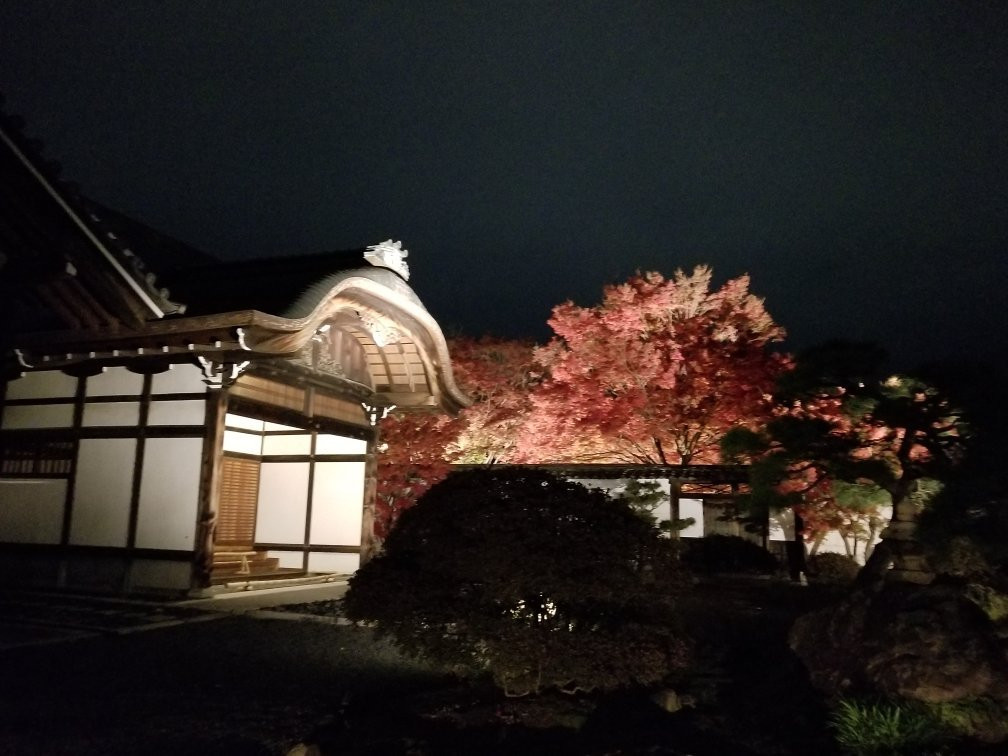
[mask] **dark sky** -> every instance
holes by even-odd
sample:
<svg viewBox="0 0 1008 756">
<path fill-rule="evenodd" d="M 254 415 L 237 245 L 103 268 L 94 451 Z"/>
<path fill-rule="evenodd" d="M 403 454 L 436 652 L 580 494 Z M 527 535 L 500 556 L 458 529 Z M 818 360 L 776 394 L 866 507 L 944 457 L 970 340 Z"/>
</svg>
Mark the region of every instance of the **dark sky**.
<svg viewBox="0 0 1008 756">
<path fill-rule="evenodd" d="M 566 298 L 593 305 L 604 286 L 643 268 L 664 272 L 708 262 L 719 282 L 745 271 L 795 348 L 836 336 L 879 341 L 902 367 L 933 358 L 981 356 L 1003 360 L 1008 347 L 1004 292 L 1008 266 L 1008 5 L 1001 2 L 565 3 L 469 2 L 76 2 L 0 3 L 0 86 L 7 103 L 86 194 L 224 259 L 361 247 L 393 236 L 409 247 L 414 287 L 445 329 L 546 339 L 549 309 Z"/>
</svg>

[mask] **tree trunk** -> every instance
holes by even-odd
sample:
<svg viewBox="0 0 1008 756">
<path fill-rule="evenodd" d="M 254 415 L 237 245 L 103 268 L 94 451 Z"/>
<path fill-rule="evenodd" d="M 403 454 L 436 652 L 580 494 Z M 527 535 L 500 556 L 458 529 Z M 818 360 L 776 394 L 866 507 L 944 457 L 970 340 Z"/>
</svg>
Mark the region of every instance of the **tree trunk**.
<svg viewBox="0 0 1008 756">
<path fill-rule="evenodd" d="M 807 574 L 807 566 L 805 554 L 804 531 L 803 519 L 798 512 L 793 510 L 794 524 L 794 538 L 787 543 L 787 552 L 789 576 L 792 581 L 800 582 L 803 574 Z"/>
<path fill-rule="evenodd" d="M 913 481 L 907 486 L 901 486 L 897 493 L 893 493 L 893 513 L 891 521 L 881 534 L 882 541 L 889 545 L 892 555 L 892 567 L 886 576 L 886 581 L 922 584 L 929 584 L 935 576 L 916 537 L 919 509 L 917 503 L 912 495 L 917 489 L 917 482 Z"/>
<path fill-rule="evenodd" d="M 826 533 L 818 533 L 814 538 L 811 545 L 809 549 L 809 556 L 815 556 L 818 552 L 820 548 L 826 537 Z"/>
<path fill-rule="evenodd" d="M 868 586 L 881 579 L 887 582 L 922 584 L 929 584 L 935 576 L 916 537 L 919 507 L 914 495 L 918 490 L 918 481 L 901 479 L 889 490 L 893 503 L 893 509 L 891 521 L 882 531 L 879 542 L 874 548 L 858 578 L 858 585 Z"/>
<path fill-rule="evenodd" d="M 864 555 L 866 562 L 870 557 L 876 544 L 876 539 L 878 535 L 878 521 L 874 518 L 870 518 L 868 526 L 869 530 L 864 549 Z"/>
<path fill-rule="evenodd" d="M 669 494 L 671 528 L 670 529 L 670 537 L 676 540 L 680 539 L 680 502 L 681 484 L 677 479 L 669 478 L 670 493 Z"/>
<path fill-rule="evenodd" d="M 873 549 L 871 555 L 859 572 L 855 582 L 856 587 L 862 589 L 875 589 L 880 587 L 885 581 L 893 560 L 891 546 L 883 539 Z"/>
<path fill-rule="evenodd" d="M 846 556 L 851 557 L 853 556 L 850 540 L 848 535 L 840 530 L 839 534 L 844 545 Z"/>
</svg>

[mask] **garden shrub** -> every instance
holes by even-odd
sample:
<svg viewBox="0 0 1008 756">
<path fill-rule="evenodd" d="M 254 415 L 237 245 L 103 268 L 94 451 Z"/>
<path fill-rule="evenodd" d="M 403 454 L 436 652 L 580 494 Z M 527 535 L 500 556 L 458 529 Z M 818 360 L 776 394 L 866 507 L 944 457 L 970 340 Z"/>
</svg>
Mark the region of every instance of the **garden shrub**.
<svg viewBox="0 0 1008 756">
<path fill-rule="evenodd" d="M 816 554 L 807 559 L 809 580 L 820 583 L 832 585 L 848 585 L 854 582 L 861 567 L 856 560 L 845 554 L 828 552 Z"/>
<path fill-rule="evenodd" d="M 672 597 L 685 582 L 667 539 L 628 507 L 599 492 L 536 470 L 489 468 L 455 473 L 432 488 L 402 515 L 386 541 L 383 553 L 362 567 L 351 579 L 344 606 L 350 620 L 373 622 L 377 633 L 391 638 L 403 651 L 444 664 L 461 673 L 488 670 L 505 693 L 516 695 L 552 688 L 569 691 L 603 689 L 657 681 L 685 661 L 685 645 L 674 628 Z"/>
<path fill-rule="evenodd" d="M 928 558 L 932 568 L 939 574 L 966 579 L 983 580 L 990 576 L 993 571 L 978 544 L 971 538 L 967 536 L 957 536 L 934 544 L 928 544 Z"/>
<path fill-rule="evenodd" d="M 772 574 L 778 570 L 779 564 L 775 557 L 758 544 L 738 536 L 711 535 L 706 537 L 694 539 L 681 539 L 684 547 L 683 561 L 694 570 L 709 573 L 741 573 Z"/>
</svg>

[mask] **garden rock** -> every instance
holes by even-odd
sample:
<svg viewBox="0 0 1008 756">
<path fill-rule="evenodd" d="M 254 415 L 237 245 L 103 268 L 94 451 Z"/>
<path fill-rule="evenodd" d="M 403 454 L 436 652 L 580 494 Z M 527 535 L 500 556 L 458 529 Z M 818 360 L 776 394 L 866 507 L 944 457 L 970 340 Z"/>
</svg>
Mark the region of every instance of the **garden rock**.
<svg viewBox="0 0 1008 756">
<path fill-rule="evenodd" d="M 987 698 L 1008 712 L 1008 647 L 987 615 L 968 599 L 965 586 L 950 584 L 923 586 L 892 584 L 877 593 L 856 593 L 838 605 L 798 618 L 790 633 L 790 645 L 808 669 L 813 684 L 830 695 L 871 694 L 937 704 Z M 1008 727 L 994 722 L 979 737 L 987 741 L 1008 738 Z"/>
</svg>

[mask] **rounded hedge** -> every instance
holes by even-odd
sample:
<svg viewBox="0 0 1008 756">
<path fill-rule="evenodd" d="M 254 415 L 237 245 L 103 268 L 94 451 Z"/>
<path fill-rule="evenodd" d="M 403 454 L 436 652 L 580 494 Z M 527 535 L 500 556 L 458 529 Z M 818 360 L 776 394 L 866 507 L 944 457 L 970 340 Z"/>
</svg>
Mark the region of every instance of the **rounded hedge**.
<svg viewBox="0 0 1008 756">
<path fill-rule="evenodd" d="M 811 580 L 821 583 L 839 585 L 850 585 L 857 577 L 860 567 L 857 561 L 851 557 L 844 554 L 829 552 L 814 554 L 808 558 L 808 575 Z"/>
<path fill-rule="evenodd" d="M 627 507 L 602 493 L 540 471 L 509 468 L 490 468 L 455 473 L 426 493 L 413 508 L 403 513 L 387 540 L 383 552 L 352 576 L 344 607 L 350 620 L 373 622 L 378 633 L 390 637 L 406 652 L 440 662 L 459 672 L 490 671 L 499 687 L 514 695 L 556 688 L 569 691 L 603 689 L 656 681 L 684 661 L 685 647 L 674 627 L 672 596 L 684 583 L 669 540 Z"/>
<path fill-rule="evenodd" d="M 694 571 L 706 573 L 764 574 L 772 574 L 781 568 L 776 558 L 760 545 L 739 536 L 711 535 L 700 538 L 682 540 L 684 550 L 683 561 Z"/>
</svg>

